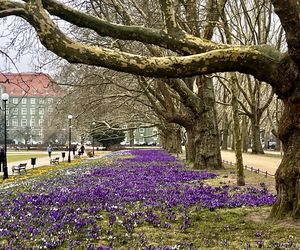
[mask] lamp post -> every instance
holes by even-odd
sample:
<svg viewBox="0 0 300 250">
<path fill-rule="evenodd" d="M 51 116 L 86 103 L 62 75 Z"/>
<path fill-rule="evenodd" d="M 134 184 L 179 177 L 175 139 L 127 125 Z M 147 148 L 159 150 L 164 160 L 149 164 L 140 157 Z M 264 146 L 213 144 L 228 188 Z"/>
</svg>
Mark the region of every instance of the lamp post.
<svg viewBox="0 0 300 250">
<path fill-rule="evenodd" d="M 68 159 L 69 164 L 71 161 L 71 121 L 73 117 L 72 115 L 68 115 L 69 125 L 69 146 Z"/>
<path fill-rule="evenodd" d="M 92 125 L 93 125 L 92 138 L 92 144 L 93 150 L 92 148 L 93 158 L 94 156 L 94 136 L 95 124 L 97 123 L 93 122 Z"/>
<path fill-rule="evenodd" d="M 4 103 L 4 151 L 3 168 L 3 179 L 7 179 L 8 177 L 7 159 L 7 129 L 6 112 L 6 108 L 7 102 L 9 98 L 9 95 L 7 93 L 3 93 L 1 98 Z"/>
</svg>

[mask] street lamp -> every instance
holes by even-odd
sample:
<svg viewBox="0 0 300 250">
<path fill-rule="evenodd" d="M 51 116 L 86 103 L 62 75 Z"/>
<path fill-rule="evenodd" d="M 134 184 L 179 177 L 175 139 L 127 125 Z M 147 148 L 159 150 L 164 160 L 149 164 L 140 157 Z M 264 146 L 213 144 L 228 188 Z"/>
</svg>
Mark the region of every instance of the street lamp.
<svg viewBox="0 0 300 250">
<path fill-rule="evenodd" d="M 68 115 L 69 125 L 69 145 L 68 160 L 69 164 L 71 161 L 71 130 L 72 126 L 71 125 L 71 121 L 73 117 L 72 115 Z"/>
<path fill-rule="evenodd" d="M 3 93 L 1 98 L 4 103 L 4 150 L 3 167 L 3 179 L 7 179 L 8 177 L 7 159 L 7 129 L 6 112 L 6 108 L 7 102 L 9 98 L 9 95 L 7 93 Z"/>
<path fill-rule="evenodd" d="M 93 125 L 92 138 L 92 143 L 93 151 L 92 149 L 93 156 L 94 158 L 94 136 L 95 124 L 97 123 L 93 122 L 92 125 Z"/>
</svg>

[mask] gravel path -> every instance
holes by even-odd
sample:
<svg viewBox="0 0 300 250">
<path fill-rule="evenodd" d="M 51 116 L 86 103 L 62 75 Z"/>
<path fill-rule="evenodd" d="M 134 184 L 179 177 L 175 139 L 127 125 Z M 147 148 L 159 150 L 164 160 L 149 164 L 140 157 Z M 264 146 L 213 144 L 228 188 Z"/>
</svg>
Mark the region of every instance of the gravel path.
<svg viewBox="0 0 300 250">
<path fill-rule="evenodd" d="M 243 164 L 253 168 L 262 170 L 263 171 L 267 171 L 271 174 L 275 174 L 276 170 L 281 162 L 281 158 L 279 153 L 272 152 L 272 155 L 267 155 L 269 154 L 263 155 L 255 155 L 248 153 L 243 153 Z M 234 163 L 236 162 L 235 157 L 235 153 L 232 151 L 223 151 L 221 152 L 222 156 L 222 159 L 225 160 L 230 161 Z"/>
</svg>

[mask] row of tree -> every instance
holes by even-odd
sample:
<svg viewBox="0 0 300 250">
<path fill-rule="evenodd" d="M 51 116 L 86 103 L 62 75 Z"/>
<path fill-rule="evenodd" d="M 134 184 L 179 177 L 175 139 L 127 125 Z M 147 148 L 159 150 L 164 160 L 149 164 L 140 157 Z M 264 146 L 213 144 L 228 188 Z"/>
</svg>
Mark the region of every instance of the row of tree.
<svg viewBox="0 0 300 250">
<path fill-rule="evenodd" d="M 81 90 L 75 86 L 70 86 L 69 93 L 77 95 L 76 101 L 71 107 L 82 111 L 77 115 L 83 117 L 93 116 L 108 119 L 123 117 L 126 111 L 134 127 L 139 125 L 142 117 L 159 126 L 166 147 L 181 149 L 175 146 L 167 144 L 180 133 L 181 127 L 185 129 L 187 137 L 186 152 L 187 160 L 192 161 L 195 169 L 212 168 L 222 168 L 218 123 L 216 108 L 215 89 L 220 84 L 223 105 L 231 104 L 233 127 L 238 164 L 238 184 L 243 184 L 241 151 L 240 114 L 250 120 L 253 139 L 253 152 L 262 152 L 260 144 L 259 127 L 263 115 L 266 111 L 271 124 L 275 122 L 274 115 L 268 108 L 275 93 L 279 99 L 283 101 L 283 113 L 276 133 L 283 143 L 284 156 L 276 174 L 277 201 L 272 210 L 271 216 L 277 218 L 288 216 L 299 217 L 299 191 L 300 133 L 299 55 L 300 55 L 299 16 L 300 8 L 297 1 L 255 0 L 244 1 L 208 0 L 204 2 L 195 0 L 186 1 L 164 0 L 153 1 L 115 0 L 110 2 L 95 0 L 86 1 L 82 4 L 75 1 L 66 4 L 52 0 L 38 0 L 16 1 L 0 0 L 0 17 L 15 15 L 24 19 L 34 28 L 41 43 L 49 50 L 72 63 L 81 63 L 93 67 L 74 66 L 74 71 L 67 69 L 66 77 L 70 79 L 64 83 L 72 82 L 82 86 Z M 114 73 L 93 66 L 102 67 L 133 74 L 137 77 Z M 270 84 L 272 88 L 264 86 L 262 82 Z M 54 16 L 63 22 L 54 22 Z M 91 118 L 83 120 L 91 123 Z M 232 120 L 228 117 L 223 119 Z"/>
</svg>

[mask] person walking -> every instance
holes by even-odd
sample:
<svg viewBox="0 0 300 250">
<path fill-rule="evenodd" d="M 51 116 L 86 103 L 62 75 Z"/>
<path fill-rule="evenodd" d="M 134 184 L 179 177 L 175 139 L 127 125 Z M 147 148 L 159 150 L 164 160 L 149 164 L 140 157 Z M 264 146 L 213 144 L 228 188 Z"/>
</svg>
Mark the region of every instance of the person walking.
<svg viewBox="0 0 300 250">
<path fill-rule="evenodd" d="M 77 149 L 77 145 L 75 145 L 72 147 L 73 155 L 74 157 L 75 155 L 75 153 Z"/>
<path fill-rule="evenodd" d="M 50 144 L 47 149 L 47 150 L 49 157 L 50 158 L 51 158 L 51 154 L 53 150 L 52 146 Z"/>
<path fill-rule="evenodd" d="M 85 148 L 83 144 L 80 148 L 80 154 L 83 155 L 85 150 Z"/>
</svg>

